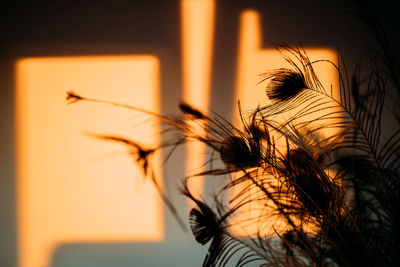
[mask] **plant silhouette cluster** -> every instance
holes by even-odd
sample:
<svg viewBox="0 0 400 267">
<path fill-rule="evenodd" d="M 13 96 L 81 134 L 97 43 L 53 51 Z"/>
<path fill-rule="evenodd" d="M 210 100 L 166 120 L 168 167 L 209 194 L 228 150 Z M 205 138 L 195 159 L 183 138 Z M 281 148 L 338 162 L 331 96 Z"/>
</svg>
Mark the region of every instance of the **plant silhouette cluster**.
<svg viewBox="0 0 400 267">
<path fill-rule="evenodd" d="M 355 74 L 349 77 L 339 66 L 327 61 L 310 62 L 304 50 L 283 45 L 278 49 L 289 55 L 285 58 L 294 68 L 276 70 L 265 74 L 264 79 L 267 84 L 266 94 L 272 100 L 269 105 L 258 107 L 246 116 L 240 111 L 242 130 L 216 114 L 214 119 L 186 103 L 179 104 L 182 116 L 171 118 L 126 105 L 82 97 L 72 92 L 68 93 L 67 98 L 70 102 L 91 101 L 111 104 L 143 112 L 164 122 L 169 126 L 168 130 L 176 133 L 172 139 L 156 147 L 145 148 L 131 139 L 115 136 L 97 136 L 100 138 L 123 143 L 127 146 L 146 176 L 150 176 L 170 210 L 179 218 L 175 209 L 158 184 L 151 169 L 151 156 L 162 148 L 170 148 L 172 154 L 176 147 L 192 141 L 203 143 L 212 151 L 205 171 L 186 178 L 181 192 L 196 204 L 189 214 L 190 226 L 196 241 L 203 245 L 211 242 L 203 266 L 223 266 L 234 263 L 238 266 L 253 264 L 261 266 L 277 265 L 314 266 L 394 266 L 400 262 L 399 239 L 400 215 L 399 195 L 400 177 L 399 168 L 400 130 L 395 131 L 385 140 L 382 136 L 382 119 L 387 82 L 375 64 L 371 64 L 372 70 L 366 81 Z M 230 179 L 213 200 L 211 204 L 194 196 L 185 182 L 197 176 L 217 176 L 228 175 Z M 338 74 L 339 82 L 338 95 L 334 95 L 332 88 L 326 90 L 318 79 L 312 67 L 316 64 L 331 64 Z M 257 226 L 257 232 L 246 235 L 237 231 L 249 224 Z M 217 197 L 224 191 L 230 192 L 228 201 Z M 218 167 L 210 163 L 218 160 L 222 162 Z M 278 220 L 281 226 L 275 225 Z"/>
<path fill-rule="evenodd" d="M 186 103 L 180 103 L 181 116 L 177 117 L 164 116 L 132 106 L 84 97 L 69 91 L 66 98 L 70 103 L 90 101 L 114 105 L 141 112 L 165 123 L 165 131 L 175 133 L 161 144 L 155 147 L 147 148 L 126 137 L 102 135 L 96 137 L 125 144 L 146 176 L 154 183 L 165 203 L 180 223 L 184 225 L 173 205 L 159 185 L 152 169 L 152 156 L 163 149 L 169 150 L 165 162 L 178 146 L 191 142 L 205 143 L 210 152 L 206 170 L 186 178 L 180 191 L 195 204 L 189 215 L 190 227 L 196 241 L 203 245 L 211 243 L 202 266 L 400 266 L 400 129 L 397 122 L 389 124 L 382 122 L 388 116 L 399 117 L 385 107 L 385 97 L 391 87 L 399 91 L 396 75 L 400 71 L 389 53 L 371 57 L 366 72 L 359 67 L 349 75 L 340 56 L 338 64 L 325 60 L 311 62 L 302 47 L 293 47 L 283 44 L 278 49 L 292 67 L 279 69 L 266 73 L 262 76 L 266 86 L 266 94 L 270 100 L 269 105 L 256 107 L 252 112 L 242 112 L 239 105 L 241 127 L 236 127 L 217 114 L 208 115 Z M 224 186 L 210 199 L 195 196 L 186 182 L 198 176 L 228 177 Z M 325 89 L 314 71 L 315 64 L 329 64 L 338 76 L 339 84 Z M 249 225 L 257 230 L 249 231 Z"/>
</svg>

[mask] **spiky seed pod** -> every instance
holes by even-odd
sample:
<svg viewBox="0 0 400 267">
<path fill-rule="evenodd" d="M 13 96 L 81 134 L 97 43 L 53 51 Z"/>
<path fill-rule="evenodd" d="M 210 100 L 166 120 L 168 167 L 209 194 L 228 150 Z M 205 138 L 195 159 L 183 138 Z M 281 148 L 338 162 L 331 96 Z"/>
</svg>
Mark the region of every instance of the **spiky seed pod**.
<svg viewBox="0 0 400 267">
<path fill-rule="evenodd" d="M 197 242 L 203 245 L 212 239 L 221 235 L 222 233 L 221 227 L 222 221 L 219 219 L 217 217 L 213 210 L 204 202 L 194 197 L 189 190 L 185 181 L 184 187 L 182 191 L 182 194 L 189 198 L 196 204 L 197 208 L 193 208 L 190 212 L 189 217 L 190 226 L 193 234 Z"/>
<path fill-rule="evenodd" d="M 68 91 L 67 94 L 66 99 L 69 105 L 70 104 L 75 103 L 83 99 L 83 98 L 74 92 L 72 91 Z"/>
<path fill-rule="evenodd" d="M 205 119 L 206 117 L 202 112 L 186 103 L 182 102 L 179 105 L 180 110 L 186 115 L 190 115 L 194 118 L 199 119 Z"/>
<path fill-rule="evenodd" d="M 223 144 L 219 150 L 222 161 L 228 166 L 231 167 L 241 168 L 252 167 L 257 165 L 259 161 L 259 153 L 253 151 L 256 147 L 251 138 L 248 145 L 243 138 L 236 136 L 230 136 L 225 139 Z"/>
<path fill-rule="evenodd" d="M 290 150 L 288 153 L 286 161 L 286 169 L 289 183 L 293 186 L 295 194 L 307 210 L 312 214 L 320 213 L 322 212 L 327 214 L 333 197 L 331 190 L 331 184 L 328 180 L 321 177 L 323 172 L 320 167 L 312 157 L 305 151 L 299 148 Z"/>
<path fill-rule="evenodd" d="M 141 168 L 143 171 L 145 176 L 147 176 L 150 164 L 149 161 L 152 154 L 154 154 L 155 150 L 156 149 L 146 149 L 144 148 L 136 142 L 132 140 L 122 137 L 115 136 L 109 135 L 96 135 L 95 137 L 106 140 L 122 143 L 128 146 L 131 155 L 134 156 L 137 163 Z"/>
<path fill-rule="evenodd" d="M 228 215 L 222 216 L 217 216 L 209 206 L 204 202 L 200 200 L 195 198 L 189 191 L 186 182 L 184 189 L 182 192 L 183 194 L 196 203 L 197 207 L 192 209 L 189 215 L 189 220 L 191 229 L 196 241 L 203 245 L 207 243 L 212 240 L 211 244 L 208 250 L 207 256 L 205 258 L 202 267 L 208 267 L 215 266 L 217 260 L 221 253 L 222 253 L 223 247 L 222 243 L 224 234 L 223 228 L 225 225 L 225 220 Z"/>
<path fill-rule="evenodd" d="M 189 220 L 191 229 L 196 241 L 203 245 L 204 245 L 216 235 L 219 235 L 219 225 L 214 214 L 211 209 L 204 205 L 199 210 L 195 208 L 192 209 L 189 215 Z"/>
<path fill-rule="evenodd" d="M 266 89 L 266 93 L 269 99 L 274 100 L 285 101 L 290 99 L 294 97 L 303 90 L 307 87 L 306 84 L 305 79 L 303 74 L 289 69 L 279 69 L 268 76 L 267 79 L 271 79 Z"/>
</svg>

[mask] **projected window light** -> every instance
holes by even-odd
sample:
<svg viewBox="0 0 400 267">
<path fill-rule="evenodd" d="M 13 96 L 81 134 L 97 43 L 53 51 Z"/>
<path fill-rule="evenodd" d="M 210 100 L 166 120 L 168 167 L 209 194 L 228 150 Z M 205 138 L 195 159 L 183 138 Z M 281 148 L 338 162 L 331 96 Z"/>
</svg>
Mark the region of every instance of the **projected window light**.
<svg viewBox="0 0 400 267">
<path fill-rule="evenodd" d="M 265 83 L 259 83 L 261 79 L 260 75 L 271 70 L 281 68 L 291 68 L 290 64 L 286 61 L 278 51 L 274 49 L 263 49 L 262 46 L 260 17 L 259 13 L 253 10 L 247 10 L 241 14 L 240 23 L 238 63 L 236 86 L 236 99 L 239 99 L 243 110 L 252 110 L 259 105 L 265 105 L 269 101 L 265 93 Z M 338 84 L 338 79 L 337 75 L 330 64 L 325 63 L 314 64 L 315 71 L 325 88 L 337 88 Z M 305 47 L 305 50 L 311 61 L 325 59 L 333 62 L 337 62 L 337 56 L 335 51 L 330 49 L 314 48 Z"/>
<path fill-rule="evenodd" d="M 135 165 L 123 146 L 98 140 L 84 133 L 114 133 L 125 134 L 144 143 L 155 144 L 160 142 L 159 125 L 143 124 L 143 118 L 121 109 L 96 105 L 75 105 L 68 108 L 65 103 L 65 94 L 67 89 L 73 89 L 87 95 L 93 95 L 159 112 L 159 63 L 157 57 L 144 56 L 104 56 L 37 58 L 22 59 L 16 63 L 16 74 L 18 203 L 19 260 L 21 267 L 48 266 L 52 253 L 58 245 L 69 242 L 110 242 L 161 241 L 163 237 L 163 216 L 161 200 L 150 182 L 143 182 L 141 171 Z"/>
<path fill-rule="evenodd" d="M 70 108 L 65 107 L 65 94 L 67 90 L 74 90 L 80 94 L 131 105 L 160 113 L 159 63 L 157 57 L 145 55 L 125 55 L 121 56 L 99 56 L 28 58 L 17 61 L 16 70 L 18 209 L 19 261 L 21 267 L 47 266 L 54 250 L 61 244 L 72 242 L 117 242 L 162 241 L 164 236 L 163 213 L 161 200 L 151 184 L 143 181 L 141 172 L 126 152 L 125 147 L 91 138 L 88 134 L 97 133 L 126 135 L 143 144 L 155 145 L 160 142 L 160 125 L 143 123 L 143 113 L 138 116 L 123 109 L 94 104 L 76 105 Z M 183 100 L 206 113 L 209 108 L 214 28 L 215 0 L 181 0 Z M 272 49 L 262 49 L 261 42 L 260 17 L 256 11 L 246 11 L 241 15 L 239 37 L 238 65 L 236 81 L 234 106 L 240 98 L 242 110 L 253 110 L 258 104 L 265 105 L 268 101 L 258 75 L 272 69 L 288 66 L 279 53 Z M 186 166 L 189 174 L 200 172 L 206 158 L 204 144 L 189 144 Z M 337 77 L 328 64 L 320 64 L 316 67 L 317 73 L 326 88 L 337 88 Z M 305 48 L 310 59 L 326 59 L 336 62 L 336 54 L 329 49 Z M 190 189 L 198 194 L 202 193 L 202 178 L 191 179 Z M 155 158 L 154 167 L 161 166 L 160 158 Z M 257 229 L 252 226 L 246 229 L 247 234 Z M 160 184 L 162 178 L 160 170 L 156 169 Z"/>
<path fill-rule="evenodd" d="M 241 108 L 243 112 L 252 111 L 258 106 L 263 106 L 270 103 L 265 93 L 265 83 L 259 83 L 262 79 L 261 74 L 274 69 L 283 68 L 292 68 L 290 64 L 286 61 L 278 51 L 274 49 L 262 49 L 260 14 L 253 10 L 247 10 L 241 14 L 240 20 L 239 39 L 238 66 L 236 80 L 235 106 L 236 110 L 234 120 L 237 122 L 234 124 L 240 127 L 241 123 L 237 115 L 238 113 L 237 101 L 240 100 Z M 314 65 L 316 74 L 325 88 L 330 89 L 338 89 L 338 78 L 337 73 L 330 64 L 321 62 Z M 311 61 L 325 59 L 336 63 L 337 59 L 336 52 L 330 49 L 312 48 L 304 48 Z M 262 207 L 256 203 L 248 209 L 238 216 L 236 220 L 233 224 L 243 221 L 250 217 L 257 218 L 257 214 Z M 244 235 L 255 234 L 258 228 L 258 224 L 250 224 L 242 229 L 236 228 L 237 232 Z M 329 129 L 325 129 L 321 134 L 328 136 L 335 134 L 335 130 Z M 278 228 L 281 222 L 271 221 L 271 225 Z M 318 117 L 318 112 L 314 112 L 311 116 L 314 118 Z M 274 233 L 272 227 L 270 234 Z M 276 140 L 278 146 L 280 140 Z M 305 119 L 310 117 L 303 117 Z"/>
</svg>

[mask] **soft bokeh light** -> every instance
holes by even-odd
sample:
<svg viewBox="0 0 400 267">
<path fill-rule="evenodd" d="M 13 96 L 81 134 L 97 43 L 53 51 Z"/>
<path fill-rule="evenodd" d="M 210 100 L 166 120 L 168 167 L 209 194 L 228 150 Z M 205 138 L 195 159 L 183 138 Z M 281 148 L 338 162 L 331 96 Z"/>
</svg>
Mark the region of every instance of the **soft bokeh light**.
<svg viewBox="0 0 400 267">
<path fill-rule="evenodd" d="M 160 127 L 158 123 L 143 123 L 143 115 L 134 114 L 129 111 L 99 104 L 77 103 L 68 107 L 65 100 L 66 90 L 73 90 L 81 94 L 133 105 L 157 112 L 160 112 L 159 95 L 159 62 L 155 56 L 107 56 L 28 58 L 19 60 L 16 65 L 17 182 L 18 208 L 19 259 L 21 267 L 42 267 L 47 265 L 55 248 L 59 245 L 69 242 L 116 242 L 161 241 L 164 236 L 162 203 L 158 195 L 150 182 L 142 180 L 143 176 L 123 146 L 90 137 L 88 133 L 114 134 L 126 136 L 146 144 L 155 145 L 160 142 Z M 160 165 L 159 158 L 154 158 L 155 167 Z M 135 118 L 139 117 L 140 124 L 135 124 Z"/>
</svg>

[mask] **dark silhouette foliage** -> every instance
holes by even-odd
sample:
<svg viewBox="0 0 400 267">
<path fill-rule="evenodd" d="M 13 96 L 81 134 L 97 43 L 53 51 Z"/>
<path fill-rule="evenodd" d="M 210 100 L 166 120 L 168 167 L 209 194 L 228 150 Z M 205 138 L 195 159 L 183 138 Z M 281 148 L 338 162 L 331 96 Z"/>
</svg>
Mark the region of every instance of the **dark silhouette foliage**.
<svg viewBox="0 0 400 267">
<path fill-rule="evenodd" d="M 371 58 L 366 66 L 358 66 L 353 74 L 348 74 L 340 56 L 338 65 L 325 60 L 311 62 L 302 47 L 294 47 L 284 44 L 277 48 L 291 65 L 293 69 L 279 69 L 266 73 L 263 78 L 267 85 L 266 92 L 271 101 L 269 105 L 258 107 L 246 118 L 240 110 L 242 128 L 237 128 L 218 115 L 209 116 L 186 103 L 181 103 L 179 107 L 182 113 L 180 117 L 168 117 L 126 105 L 88 98 L 69 91 L 66 99 L 70 102 L 91 101 L 119 106 L 141 112 L 164 122 L 175 135 L 167 142 L 155 147 L 146 149 L 132 140 L 116 136 L 97 136 L 103 139 L 125 143 L 146 176 L 153 175 L 150 156 L 161 149 L 168 148 L 173 152 L 177 146 L 193 141 L 205 144 L 211 150 L 209 162 L 218 161 L 222 164 L 206 164 L 206 170 L 184 180 L 182 193 L 196 204 L 189 214 L 190 227 L 196 241 L 203 245 L 211 243 L 202 266 L 400 266 L 400 128 L 392 123 L 388 125 L 382 122 L 384 116 L 400 117 L 391 110 L 385 113 L 385 95 L 390 90 L 398 91 L 398 66 L 387 47 L 382 48 L 383 63 L 376 57 Z M 212 200 L 212 205 L 195 197 L 187 186 L 187 179 L 194 179 L 199 175 L 214 176 L 228 175 L 230 179 Z M 315 73 L 314 68 L 316 64 L 330 64 L 339 77 L 339 88 L 324 88 Z M 236 229 L 250 224 L 257 226 L 257 234 L 237 235 Z M 168 207 L 180 221 L 175 210 L 153 176 L 152 180 Z M 236 217 L 241 217 L 243 210 L 255 210 L 239 222 Z M 228 201 L 218 197 L 225 191 L 230 193 Z M 284 227 L 273 224 L 278 221 L 284 222 Z M 373 33 L 381 37 L 380 27 Z M 385 47 L 385 39 L 379 43 Z"/>
</svg>

